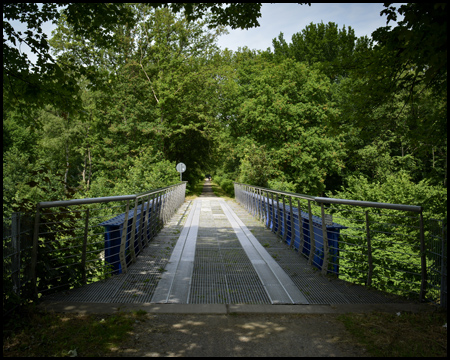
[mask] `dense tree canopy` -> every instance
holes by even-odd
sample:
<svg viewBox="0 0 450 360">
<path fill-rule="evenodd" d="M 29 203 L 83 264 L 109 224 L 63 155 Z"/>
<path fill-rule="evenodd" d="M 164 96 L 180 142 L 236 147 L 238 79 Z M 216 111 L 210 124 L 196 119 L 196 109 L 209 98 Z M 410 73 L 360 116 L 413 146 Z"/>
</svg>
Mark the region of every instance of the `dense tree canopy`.
<svg viewBox="0 0 450 360">
<path fill-rule="evenodd" d="M 193 185 L 207 173 L 229 182 L 236 181 L 314 195 L 324 195 L 390 202 L 400 202 L 427 206 L 433 216 L 442 218 L 446 213 L 447 164 L 446 5 L 425 3 L 401 5 L 398 10 L 389 3 L 382 15 L 393 21 L 399 14 L 405 16 L 396 27 L 379 28 L 371 37 L 356 38 L 353 28 L 332 23 L 312 23 L 295 33 L 290 41 L 281 34 L 273 40 L 273 51 L 257 51 L 246 48 L 234 52 L 217 48 L 217 38 L 226 31 L 225 25 L 242 29 L 258 26 L 261 3 L 198 4 L 190 3 L 158 4 L 70 4 L 58 8 L 56 4 L 4 4 L 3 87 L 3 208 L 6 217 L 11 211 L 32 209 L 37 201 L 136 193 L 177 182 L 176 162 L 183 162 L 188 166 L 183 178 Z M 38 56 L 35 65 L 16 46 L 27 43 Z M 42 23 L 49 20 L 58 24 L 50 40 L 42 32 Z M 11 19 L 26 22 L 29 30 L 20 34 L 10 23 Z"/>
</svg>

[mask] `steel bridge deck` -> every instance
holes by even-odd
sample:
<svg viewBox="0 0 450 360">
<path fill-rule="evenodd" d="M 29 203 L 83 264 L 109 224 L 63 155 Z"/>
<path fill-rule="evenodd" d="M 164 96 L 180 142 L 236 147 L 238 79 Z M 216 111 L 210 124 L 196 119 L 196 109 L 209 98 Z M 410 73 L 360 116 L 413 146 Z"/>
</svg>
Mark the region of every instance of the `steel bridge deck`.
<svg viewBox="0 0 450 360">
<path fill-rule="evenodd" d="M 45 299 L 56 301 L 104 303 L 159 303 L 202 304 L 359 304 L 399 302 L 392 297 L 366 288 L 323 276 L 307 263 L 306 259 L 294 250 L 288 248 L 279 238 L 234 201 L 227 201 L 207 194 L 192 201 L 186 201 L 163 229 L 138 256 L 136 262 L 129 267 L 127 273 L 114 276 L 107 280 L 90 284 L 83 287 L 49 296 Z"/>
</svg>

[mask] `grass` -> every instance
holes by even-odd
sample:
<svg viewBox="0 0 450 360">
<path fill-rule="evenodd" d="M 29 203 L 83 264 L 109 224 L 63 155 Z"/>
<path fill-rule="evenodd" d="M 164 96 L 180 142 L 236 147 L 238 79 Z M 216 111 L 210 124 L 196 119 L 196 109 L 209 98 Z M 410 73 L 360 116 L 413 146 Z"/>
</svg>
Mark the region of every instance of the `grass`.
<svg viewBox="0 0 450 360">
<path fill-rule="evenodd" d="M 447 313 L 442 311 L 434 312 L 412 313 L 400 312 L 396 314 L 391 314 L 379 312 L 373 312 L 369 314 L 347 314 L 339 316 L 338 319 L 343 322 L 347 329 L 357 342 L 364 346 L 371 355 L 379 357 L 447 357 L 447 328 L 443 325 L 447 323 Z"/>
<path fill-rule="evenodd" d="M 186 195 L 185 199 L 188 200 L 192 200 L 201 195 L 203 188 L 204 180 L 197 182 L 193 188 L 191 189 L 190 190 L 188 195 Z"/>
<path fill-rule="evenodd" d="M 190 191 L 188 195 L 186 195 L 185 199 L 188 200 L 193 200 L 202 194 L 204 182 L 203 180 L 197 183 Z M 211 181 L 211 186 L 213 191 L 216 196 L 224 198 L 230 200 L 234 199 L 234 197 L 231 197 L 230 194 L 226 193 L 218 184 L 213 181 Z"/>
<path fill-rule="evenodd" d="M 3 356 L 12 357 L 37 357 L 104 356 L 120 346 L 120 344 L 128 338 L 134 322 L 143 314 L 139 313 L 120 313 L 112 315 L 95 315 L 59 314 L 39 311 L 31 307 L 25 307 L 8 320 L 3 326 Z"/>
</svg>

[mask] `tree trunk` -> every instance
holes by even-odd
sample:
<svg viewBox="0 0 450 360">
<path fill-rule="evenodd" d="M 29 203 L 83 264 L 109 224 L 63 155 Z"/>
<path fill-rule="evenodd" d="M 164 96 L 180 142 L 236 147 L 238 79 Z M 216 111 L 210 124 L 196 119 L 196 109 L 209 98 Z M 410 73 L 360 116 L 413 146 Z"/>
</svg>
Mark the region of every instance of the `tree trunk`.
<svg viewBox="0 0 450 360">
<path fill-rule="evenodd" d="M 92 168 L 91 155 L 90 146 L 88 149 L 89 171 L 89 174 L 87 182 L 87 190 L 89 190 L 90 184 L 92 173 Z"/>
<path fill-rule="evenodd" d="M 64 178 L 64 186 L 66 192 L 67 190 L 67 180 L 70 163 L 69 162 L 69 151 L 68 144 L 67 141 L 65 146 L 66 154 L 66 168 Z"/>
</svg>

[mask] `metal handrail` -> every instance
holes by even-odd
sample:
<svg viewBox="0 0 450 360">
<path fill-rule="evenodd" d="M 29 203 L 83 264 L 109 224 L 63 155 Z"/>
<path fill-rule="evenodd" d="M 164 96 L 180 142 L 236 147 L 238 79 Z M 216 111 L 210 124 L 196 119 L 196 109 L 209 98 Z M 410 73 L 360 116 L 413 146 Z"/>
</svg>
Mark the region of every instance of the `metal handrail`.
<svg viewBox="0 0 450 360">
<path fill-rule="evenodd" d="M 347 205 L 351 205 L 365 207 L 372 207 L 390 209 L 415 212 L 419 213 L 424 209 L 420 206 L 400 204 L 385 203 L 354 200 L 332 198 L 322 197 L 317 197 L 308 195 L 276 190 L 266 188 L 257 186 L 234 182 L 234 184 L 240 185 L 249 186 L 253 188 L 263 190 L 271 193 L 290 196 L 296 198 L 315 201 L 319 203 L 331 203 Z"/>
<path fill-rule="evenodd" d="M 40 208 L 63 207 L 67 206 L 80 205 L 99 203 L 118 201 L 122 201 L 131 200 L 144 196 L 152 195 L 161 191 L 167 189 L 180 185 L 182 183 L 188 183 L 184 181 L 177 184 L 161 188 L 156 189 L 149 192 L 145 192 L 132 195 L 124 195 L 104 197 L 91 198 L 77 199 L 65 200 L 42 202 L 40 202 L 36 205 Z"/>
<path fill-rule="evenodd" d="M 248 186 L 253 187 L 253 188 L 262 190 L 276 194 L 286 195 L 291 196 L 297 198 L 308 200 L 315 200 L 314 196 L 296 193 L 289 192 L 285 191 L 281 191 L 275 190 L 268 188 L 251 185 L 235 182 L 233 182 L 234 184 Z"/>
<path fill-rule="evenodd" d="M 418 206 L 401 204 L 395 204 L 374 202 L 354 200 L 341 199 L 320 197 L 314 197 L 314 201 L 321 203 L 330 203 L 346 205 L 351 205 L 365 207 L 369 207 L 389 209 L 404 211 L 409 211 L 414 212 L 421 213 L 423 209 L 422 206 Z"/>
<path fill-rule="evenodd" d="M 37 205 L 38 208 L 64 207 L 68 206 L 89 204 L 109 202 L 116 201 L 123 201 L 135 199 L 137 195 L 125 195 L 121 196 L 112 196 L 108 197 L 88 198 L 82 199 L 62 200 L 58 201 L 40 202 Z"/>
</svg>

